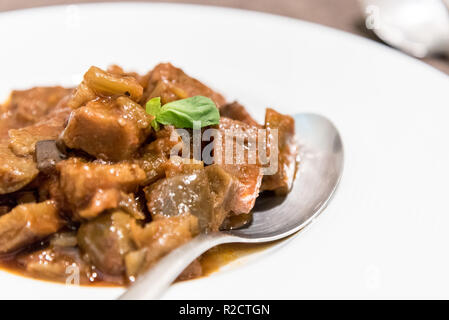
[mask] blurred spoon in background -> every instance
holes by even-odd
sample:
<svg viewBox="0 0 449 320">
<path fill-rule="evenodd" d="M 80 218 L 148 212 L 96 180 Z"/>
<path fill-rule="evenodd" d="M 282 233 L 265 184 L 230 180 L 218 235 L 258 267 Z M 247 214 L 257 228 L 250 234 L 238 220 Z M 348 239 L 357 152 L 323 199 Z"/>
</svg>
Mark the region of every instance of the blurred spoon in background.
<svg viewBox="0 0 449 320">
<path fill-rule="evenodd" d="M 367 28 L 373 31 L 382 41 L 407 53 L 416 57 L 421 58 L 438 55 L 444 55 L 449 56 L 449 0 L 359 0 L 366 17 L 365 23 Z"/>
</svg>

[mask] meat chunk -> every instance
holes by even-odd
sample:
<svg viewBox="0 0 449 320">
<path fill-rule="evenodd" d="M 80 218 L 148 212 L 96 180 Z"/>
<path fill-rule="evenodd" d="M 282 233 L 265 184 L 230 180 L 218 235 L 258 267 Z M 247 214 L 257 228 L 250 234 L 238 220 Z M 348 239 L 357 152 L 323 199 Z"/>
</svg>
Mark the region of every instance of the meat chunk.
<svg viewBox="0 0 449 320">
<path fill-rule="evenodd" d="M 141 102 L 144 103 L 154 97 L 160 97 L 163 104 L 176 100 L 182 99 L 198 95 L 206 96 L 213 100 L 219 107 L 225 104 L 225 100 L 222 95 L 214 91 L 197 80 L 187 75 L 180 69 L 175 67 L 169 63 L 163 63 L 156 66 L 151 72 L 147 88 L 146 88 Z"/>
<path fill-rule="evenodd" d="M 237 191 L 231 204 L 231 209 L 234 214 L 249 213 L 254 206 L 255 201 L 258 196 L 263 175 L 262 168 L 257 156 L 258 150 L 257 151 L 258 128 L 239 121 L 221 117 L 219 127 L 221 139 L 214 140 L 214 162 L 219 165 L 227 172 L 239 180 Z"/>
<path fill-rule="evenodd" d="M 99 189 L 93 195 L 88 204 L 85 208 L 79 210 L 78 215 L 83 218 L 87 219 L 98 216 L 101 213 L 109 209 L 113 209 L 118 208 L 128 213 L 137 219 L 145 219 L 145 216 L 143 212 L 143 209 L 139 201 L 135 198 L 133 193 L 127 194 L 117 189 Z"/>
<path fill-rule="evenodd" d="M 260 187 L 262 179 L 262 172 L 260 167 L 256 165 L 242 165 L 238 166 L 234 165 L 224 165 L 223 168 L 230 174 L 236 177 L 239 182 L 236 194 L 235 193 L 234 201 L 232 201 L 231 210 L 234 214 L 245 214 L 250 212 L 254 206 L 256 199 L 259 195 Z"/>
<path fill-rule="evenodd" d="M 102 212 L 102 208 L 107 209 L 111 208 L 110 201 L 116 201 L 120 192 L 129 193 L 136 192 L 138 187 L 146 178 L 145 172 L 140 167 L 135 164 L 124 163 L 112 164 L 107 164 L 96 162 L 85 162 L 77 158 L 71 158 L 58 163 L 56 167 L 60 174 L 59 183 L 59 190 L 63 193 L 65 207 L 76 214 L 79 217 L 88 219 L 94 217 Z M 96 199 L 95 206 L 98 210 L 93 210 L 91 199 Z M 82 211 L 90 206 L 90 210 Z M 118 201 L 113 203 L 118 205 Z M 104 194 L 103 198 L 100 194 Z"/>
<path fill-rule="evenodd" d="M 80 283 L 88 283 L 89 281 L 91 271 L 89 265 L 82 260 L 78 248 L 72 247 L 56 247 L 50 246 L 50 247 L 30 253 L 22 254 L 17 257 L 17 261 L 20 267 L 22 267 L 28 275 L 51 280 L 56 280 L 66 282 L 74 269 L 75 267 L 78 272 Z"/>
<path fill-rule="evenodd" d="M 38 141 L 45 140 L 53 140 L 57 138 L 63 130 L 70 113 L 70 109 L 65 108 L 53 113 L 51 117 L 33 125 L 18 129 L 9 130 L 9 135 L 10 139 L 9 146 L 14 153 L 19 156 L 33 155 L 35 151 L 35 146 Z"/>
<path fill-rule="evenodd" d="M 15 129 L 34 124 L 41 121 L 44 117 L 57 110 L 64 107 L 63 98 L 67 97 L 72 90 L 60 87 L 36 87 L 28 90 L 13 91 L 8 102 L 1 108 L 0 127 L 0 136 L 4 136 L 8 131 L 10 129 Z"/>
<path fill-rule="evenodd" d="M 31 89 L 20 91 L 13 91 L 11 94 L 11 101 L 10 99 L 11 108 L 14 112 L 18 120 L 30 124 L 38 122 L 46 115 L 50 113 L 58 104 L 63 98 L 70 94 L 72 90 L 60 87 L 36 87 Z"/>
<path fill-rule="evenodd" d="M 121 275 L 125 270 L 125 263 L 124 258 L 127 253 L 135 249 L 133 241 L 131 237 L 131 225 L 135 222 L 129 215 L 120 211 L 116 211 L 109 214 L 105 214 L 95 219 L 82 224 L 78 232 L 78 241 L 81 251 L 87 254 L 89 260 L 98 268 L 102 271 L 114 275 Z"/>
<path fill-rule="evenodd" d="M 63 222 L 58 213 L 58 209 L 54 201 L 46 201 L 39 203 L 33 203 L 20 205 L 16 207 L 10 212 L 0 217 L 0 254 L 8 253 L 17 250 L 35 242 L 57 231 L 63 226 Z"/>
<path fill-rule="evenodd" d="M 208 177 L 209 183 L 213 198 L 214 205 L 213 224 L 213 229 L 218 230 L 233 208 L 233 202 L 235 201 L 235 197 L 239 189 L 240 182 L 237 178 L 224 170 L 221 166 L 215 164 L 210 166 L 206 167 L 205 171 Z"/>
<path fill-rule="evenodd" d="M 146 113 L 144 109 L 139 105 L 126 97 L 120 97 L 114 100 L 91 101 L 86 106 L 78 108 L 72 112 L 67 126 L 62 135 L 62 140 L 68 148 L 80 149 L 95 157 L 106 160 L 117 161 L 123 160 L 131 157 L 148 136 L 150 133 L 150 123 L 153 117 Z"/>
<path fill-rule="evenodd" d="M 18 157 L 9 149 L 6 142 L 0 142 L 0 194 L 7 194 L 19 190 L 28 184 L 37 176 L 39 172 L 36 167 L 35 163 L 31 157 Z"/>
<path fill-rule="evenodd" d="M 179 246 L 187 242 L 199 233 L 198 219 L 190 214 L 183 214 L 171 217 L 161 217 L 149 223 L 143 227 L 132 225 L 133 237 L 134 241 L 138 249 L 127 254 L 125 260 L 127 273 L 128 277 L 135 277 L 140 273 L 144 271 L 154 264 L 158 260 Z"/>
<path fill-rule="evenodd" d="M 208 179 L 204 169 L 188 174 L 182 174 L 160 180 L 144 189 L 147 201 L 147 208 L 154 217 L 171 217 L 189 213 L 197 217 L 199 221 L 200 229 L 205 230 L 214 229 L 214 211 L 213 213 L 214 206 Z"/>
<path fill-rule="evenodd" d="M 297 155 L 298 151 L 295 139 L 295 126 L 294 119 L 290 116 L 281 114 L 272 109 L 267 108 L 266 112 L 265 125 L 267 132 L 267 143 L 271 153 L 274 145 L 269 139 L 273 138 L 272 131 L 277 129 L 278 139 L 277 143 L 278 149 L 278 169 L 276 173 L 264 176 L 262 186 L 262 190 L 274 190 L 277 194 L 284 195 L 288 193 L 292 186 L 295 175 Z"/>
<path fill-rule="evenodd" d="M 150 184 L 163 177 L 165 173 L 165 167 L 164 165 L 170 157 L 171 151 L 178 147 L 182 150 L 182 144 L 180 136 L 176 132 L 174 126 L 164 126 L 162 129 L 156 132 L 156 139 L 142 148 L 140 157 L 134 160 L 133 162 L 139 165 L 145 172 L 147 177 L 144 185 Z"/>
<path fill-rule="evenodd" d="M 243 105 L 242 105 L 236 101 L 231 103 L 225 105 L 220 108 L 220 115 L 223 117 L 229 118 L 231 119 L 240 121 L 247 124 L 251 126 L 259 127 L 260 126 L 251 116 L 246 110 Z"/>
<path fill-rule="evenodd" d="M 168 159 L 166 155 L 162 153 L 155 152 L 149 148 L 145 148 L 143 155 L 139 158 L 133 161 L 135 163 L 139 165 L 144 171 L 146 175 L 146 179 L 145 180 L 144 185 L 147 185 L 156 181 L 164 176 L 164 169 L 163 165 Z"/>
</svg>

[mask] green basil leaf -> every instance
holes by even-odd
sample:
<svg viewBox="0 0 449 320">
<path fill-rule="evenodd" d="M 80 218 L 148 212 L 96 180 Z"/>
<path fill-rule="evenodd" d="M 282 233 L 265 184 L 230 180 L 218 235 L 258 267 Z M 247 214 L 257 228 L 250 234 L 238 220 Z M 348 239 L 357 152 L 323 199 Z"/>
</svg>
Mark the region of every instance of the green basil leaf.
<svg viewBox="0 0 449 320">
<path fill-rule="evenodd" d="M 219 112 L 214 102 L 209 98 L 202 96 L 194 96 L 194 97 L 173 101 L 162 106 L 156 117 L 157 122 L 166 125 L 173 125 L 178 128 L 194 128 L 194 122 L 199 122 L 201 127 L 219 124 L 220 117 Z"/>
<path fill-rule="evenodd" d="M 152 121 L 151 125 L 156 131 L 159 130 L 159 125 L 157 121 L 157 117 L 161 110 L 161 99 L 160 97 L 156 97 L 151 99 L 146 103 L 146 112 L 151 115 L 155 117 Z"/>
</svg>

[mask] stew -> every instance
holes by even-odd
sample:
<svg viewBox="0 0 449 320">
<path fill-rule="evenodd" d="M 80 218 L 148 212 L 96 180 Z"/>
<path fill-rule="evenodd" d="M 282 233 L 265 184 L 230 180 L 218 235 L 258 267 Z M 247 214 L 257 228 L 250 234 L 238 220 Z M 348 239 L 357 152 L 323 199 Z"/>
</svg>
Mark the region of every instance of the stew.
<svg viewBox="0 0 449 320">
<path fill-rule="evenodd" d="M 293 118 L 267 108 L 264 123 L 259 125 L 239 102 L 228 102 L 223 96 L 169 63 L 161 63 L 144 75 L 126 71 L 115 65 L 105 70 L 92 66 L 85 74 L 83 80 L 76 88 L 40 87 L 12 92 L 9 98 L 0 108 L 0 260 L 2 265 L 28 276 L 64 282 L 75 272 L 81 284 L 103 284 L 128 285 L 162 257 L 201 233 L 243 227 L 251 223 L 251 211 L 259 194 L 264 191 L 283 196 L 291 189 L 296 168 L 297 156 Z M 178 279 L 188 279 L 201 276 L 205 271 L 200 258 L 192 263 Z"/>
</svg>

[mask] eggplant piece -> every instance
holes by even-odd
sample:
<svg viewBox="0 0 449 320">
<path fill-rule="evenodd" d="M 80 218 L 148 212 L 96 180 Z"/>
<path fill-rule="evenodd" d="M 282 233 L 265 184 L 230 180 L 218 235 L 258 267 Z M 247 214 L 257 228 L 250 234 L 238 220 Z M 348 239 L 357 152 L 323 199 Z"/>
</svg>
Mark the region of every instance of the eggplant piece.
<svg viewBox="0 0 449 320">
<path fill-rule="evenodd" d="M 227 172 L 221 167 L 215 164 L 210 166 L 206 167 L 205 171 L 208 177 L 210 187 L 214 200 L 214 212 L 211 224 L 212 226 L 212 230 L 218 230 L 230 213 L 231 210 L 235 201 L 235 197 L 239 189 L 240 185 L 239 180 L 235 177 Z"/>
<path fill-rule="evenodd" d="M 55 165 L 62 160 L 66 159 L 66 155 L 61 152 L 58 148 L 56 140 L 44 140 L 36 142 L 36 152 L 35 150 L 36 157 L 37 167 L 39 171 L 46 173 L 50 173 L 55 170 Z"/>
<path fill-rule="evenodd" d="M 88 259 L 92 263 L 103 272 L 112 275 L 120 275 L 124 273 L 125 269 L 125 264 L 124 257 L 129 252 L 135 250 L 134 244 L 131 235 L 131 225 L 136 222 L 132 217 L 125 213 L 120 211 L 114 211 L 114 212 L 102 215 L 95 219 L 82 224 L 78 231 L 77 238 L 80 249 L 87 255 Z"/>
<path fill-rule="evenodd" d="M 202 230 L 210 230 L 214 229 L 214 203 L 207 176 L 203 169 L 189 174 L 182 174 L 160 180 L 144 189 L 147 201 L 147 206 L 149 211 L 153 217 L 172 217 L 184 214 L 191 214 L 195 216 L 199 219 L 199 225 Z"/>
</svg>

